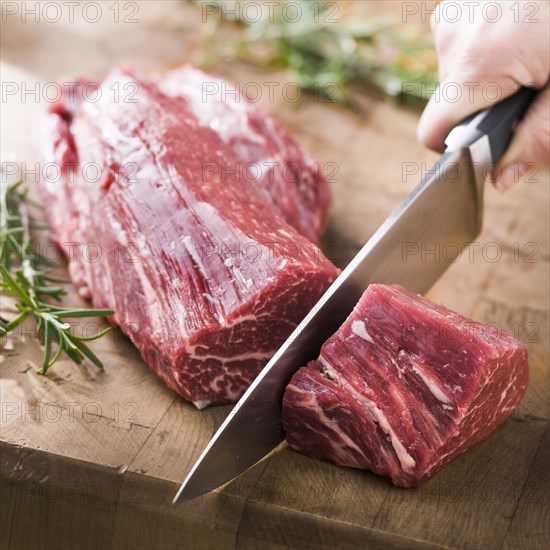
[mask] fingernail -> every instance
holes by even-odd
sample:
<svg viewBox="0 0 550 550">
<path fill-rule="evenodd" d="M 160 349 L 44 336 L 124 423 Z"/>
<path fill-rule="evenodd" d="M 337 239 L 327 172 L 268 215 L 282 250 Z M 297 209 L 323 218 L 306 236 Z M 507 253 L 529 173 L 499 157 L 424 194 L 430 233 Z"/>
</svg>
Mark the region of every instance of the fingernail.
<svg viewBox="0 0 550 550">
<path fill-rule="evenodd" d="M 508 149 L 500 160 L 500 166 L 506 166 L 514 164 L 514 160 L 520 158 L 523 150 L 529 150 L 526 146 L 525 139 L 521 140 L 516 136 L 512 141 Z"/>
<path fill-rule="evenodd" d="M 494 185 L 496 189 L 502 192 L 507 191 L 516 184 L 521 181 L 526 171 L 523 166 L 516 162 L 504 167 L 503 169 L 497 171 L 494 180 Z"/>
</svg>

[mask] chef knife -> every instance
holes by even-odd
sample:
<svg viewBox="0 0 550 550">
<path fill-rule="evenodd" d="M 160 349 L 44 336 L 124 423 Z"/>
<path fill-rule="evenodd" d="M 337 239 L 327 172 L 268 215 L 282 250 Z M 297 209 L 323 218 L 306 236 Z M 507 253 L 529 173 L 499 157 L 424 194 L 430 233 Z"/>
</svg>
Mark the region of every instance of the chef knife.
<svg viewBox="0 0 550 550">
<path fill-rule="evenodd" d="M 446 151 L 421 182 L 381 226 L 313 308 L 264 368 L 225 420 L 191 470 L 174 499 L 174 503 L 190 500 L 226 483 L 241 474 L 271 452 L 285 438 L 281 423 L 281 409 L 284 390 L 293 374 L 301 367 L 318 357 L 322 345 L 344 322 L 370 283 L 398 283 L 418 293 L 425 293 L 469 243 L 479 235 L 482 225 L 484 180 L 492 165 L 498 161 L 507 149 L 517 123 L 521 119 L 536 95 L 536 90 L 522 87 L 517 93 L 492 107 L 468 118 L 452 130 L 446 141 Z"/>
</svg>

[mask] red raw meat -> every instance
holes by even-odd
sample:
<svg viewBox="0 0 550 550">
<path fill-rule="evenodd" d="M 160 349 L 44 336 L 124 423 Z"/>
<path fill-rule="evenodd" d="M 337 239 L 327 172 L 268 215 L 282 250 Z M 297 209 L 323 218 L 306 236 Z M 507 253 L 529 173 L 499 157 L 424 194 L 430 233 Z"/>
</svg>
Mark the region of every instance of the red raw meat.
<svg viewBox="0 0 550 550">
<path fill-rule="evenodd" d="M 283 405 L 283 423 L 288 444 L 309 456 L 341 465 L 365 469 L 390 477 L 393 483 L 403 487 L 418 486 L 456 456 L 486 437 L 504 421 L 525 393 L 528 381 L 527 350 L 516 340 L 496 329 L 468 319 L 397 285 L 373 285 L 368 287 L 355 309 L 338 331 L 323 345 L 319 358 L 297 371 L 286 390 Z"/>
<path fill-rule="evenodd" d="M 326 226 L 330 196 L 324 175 L 292 137 L 261 108 L 242 97 L 206 97 L 203 84 L 221 82 L 189 66 L 165 73 L 141 74 L 129 69 L 114 69 L 102 85 L 100 94 L 84 79 L 66 90 L 62 101 L 52 106 L 39 125 L 42 161 L 60 167 L 61 178 L 45 171 L 41 187 L 47 215 L 62 249 L 70 251 L 70 272 L 82 295 L 91 298 L 94 306 L 116 310 L 113 321 L 132 339 L 146 361 L 172 388 L 199 407 L 236 401 L 279 346 L 337 276 L 338 270 L 325 258 L 314 243 Z"/>
</svg>

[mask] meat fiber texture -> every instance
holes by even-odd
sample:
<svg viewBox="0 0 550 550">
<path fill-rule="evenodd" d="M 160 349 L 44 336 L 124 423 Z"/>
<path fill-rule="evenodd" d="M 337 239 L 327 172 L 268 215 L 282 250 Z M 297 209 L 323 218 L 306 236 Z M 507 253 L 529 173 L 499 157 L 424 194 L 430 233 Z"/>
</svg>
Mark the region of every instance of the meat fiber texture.
<svg viewBox="0 0 550 550">
<path fill-rule="evenodd" d="M 319 358 L 296 372 L 286 390 L 283 405 L 283 423 L 288 443 L 297 450 L 311 457 L 350 467 L 367 469 L 390 478 L 394 484 L 404 487 L 418 486 L 456 456 L 486 437 L 504 421 L 525 393 L 528 381 L 528 362 L 526 348 L 511 337 L 496 329 L 468 319 L 397 285 L 373 285 L 369 286 L 354 310 L 338 331 L 322 347 Z"/>
<path fill-rule="evenodd" d="M 65 86 L 62 100 L 51 106 L 39 123 L 38 134 L 43 165 L 41 187 L 45 208 L 57 242 L 69 257 L 69 271 L 82 296 L 90 298 L 96 307 L 116 310 L 112 322 L 121 327 L 139 349 L 145 361 L 171 388 L 199 407 L 236 401 L 272 355 L 339 273 L 314 244 L 326 226 L 330 197 L 327 181 L 318 166 L 289 134 L 260 107 L 241 96 L 205 95 L 206 86 L 223 82 L 188 66 L 167 73 L 141 74 L 129 68 L 114 69 L 100 87 L 80 78 L 75 85 Z"/>
</svg>

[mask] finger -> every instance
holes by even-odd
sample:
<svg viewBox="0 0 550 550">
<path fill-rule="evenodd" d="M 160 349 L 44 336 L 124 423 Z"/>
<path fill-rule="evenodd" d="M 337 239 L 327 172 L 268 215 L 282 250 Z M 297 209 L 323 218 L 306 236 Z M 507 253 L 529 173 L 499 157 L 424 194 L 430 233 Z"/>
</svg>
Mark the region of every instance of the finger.
<svg viewBox="0 0 550 550">
<path fill-rule="evenodd" d="M 509 148 L 493 172 L 492 179 L 496 188 L 503 191 L 510 188 L 536 169 L 538 164 L 547 163 L 550 156 L 550 86 L 547 86 L 539 95 L 521 123 L 517 127 L 515 135 Z"/>
<path fill-rule="evenodd" d="M 431 15 L 430 20 L 430 28 L 431 32 L 435 34 L 436 31 L 440 21 L 441 21 L 440 11 L 441 7 L 440 4 L 437 4 Z"/>
</svg>

